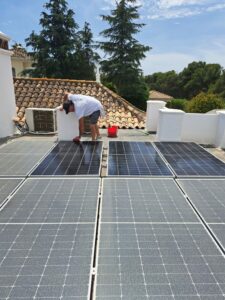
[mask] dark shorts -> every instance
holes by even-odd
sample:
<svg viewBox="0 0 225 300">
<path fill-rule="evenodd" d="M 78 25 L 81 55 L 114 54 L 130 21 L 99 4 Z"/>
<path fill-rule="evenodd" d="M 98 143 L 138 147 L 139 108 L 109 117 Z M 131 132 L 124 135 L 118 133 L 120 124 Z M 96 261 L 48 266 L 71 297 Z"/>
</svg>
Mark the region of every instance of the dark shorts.
<svg viewBox="0 0 225 300">
<path fill-rule="evenodd" d="M 94 125 L 95 123 L 96 125 L 100 116 L 100 110 L 98 110 L 94 112 L 90 115 L 89 116 L 90 124 Z"/>
</svg>

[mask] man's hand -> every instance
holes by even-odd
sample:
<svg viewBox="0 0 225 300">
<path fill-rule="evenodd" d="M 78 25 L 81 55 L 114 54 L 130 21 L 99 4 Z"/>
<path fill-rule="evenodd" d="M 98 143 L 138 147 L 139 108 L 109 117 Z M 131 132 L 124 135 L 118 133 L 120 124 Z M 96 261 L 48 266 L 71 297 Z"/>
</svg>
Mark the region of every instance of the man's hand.
<svg viewBox="0 0 225 300">
<path fill-rule="evenodd" d="M 80 136 L 78 136 L 74 138 L 73 141 L 73 142 L 78 143 L 80 142 Z"/>
</svg>

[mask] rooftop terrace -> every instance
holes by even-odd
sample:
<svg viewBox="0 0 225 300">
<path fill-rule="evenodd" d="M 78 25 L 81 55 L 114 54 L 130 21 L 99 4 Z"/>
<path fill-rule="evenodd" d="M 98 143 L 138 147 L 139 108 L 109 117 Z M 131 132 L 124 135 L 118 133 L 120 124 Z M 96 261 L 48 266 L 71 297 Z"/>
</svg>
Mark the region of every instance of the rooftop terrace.
<svg viewBox="0 0 225 300">
<path fill-rule="evenodd" d="M 76 300 L 81 299 L 114 300 L 203 299 L 225 299 L 225 227 L 225 151 L 207 146 L 203 148 L 193 143 L 154 143 L 155 136 L 147 134 L 141 130 L 120 130 L 118 138 L 107 138 L 105 129 L 101 129 L 102 141 L 89 143 L 90 137 L 83 137 L 83 141 L 79 146 L 69 142 L 58 142 L 56 136 L 24 136 L 0 145 L 0 299 L 57 299 Z"/>
</svg>

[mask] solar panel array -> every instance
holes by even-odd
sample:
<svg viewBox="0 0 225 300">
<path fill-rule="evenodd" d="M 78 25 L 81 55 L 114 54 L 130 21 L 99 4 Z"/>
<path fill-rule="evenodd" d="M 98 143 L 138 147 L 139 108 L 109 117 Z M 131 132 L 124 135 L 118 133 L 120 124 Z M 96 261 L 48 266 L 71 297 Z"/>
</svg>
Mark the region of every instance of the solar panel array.
<svg viewBox="0 0 225 300">
<path fill-rule="evenodd" d="M 224 292 L 225 261 L 223 256 L 195 214 L 193 209 L 187 204 L 178 187 L 173 179 L 104 179 L 99 242 L 97 274 L 97 280 L 95 290 L 95 299 L 99 300 L 108 299 L 139 299 L 224 299 Z"/>
<path fill-rule="evenodd" d="M 178 181 L 187 194 L 189 198 L 198 211 L 201 215 L 207 224 L 213 231 L 222 245 L 225 250 L 225 248 L 225 195 L 225 180 L 223 179 L 211 180 L 213 179 L 202 179 L 194 180 L 188 179 L 184 179 Z"/>
<path fill-rule="evenodd" d="M 98 196 L 100 180 L 94 179 L 28 179 L 20 188 L 0 213 L 0 299 L 90 299 L 90 293 L 94 248 L 94 236 L 96 224 Z"/>
<path fill-rule="evenodd" d="M 16 141 L 11 142 L 0 148 L 0 176 L 26 176 L 32 169 L 42 158 L 51 148 L 55 144 L 52 142 L 40 140 L 38 141 L 20 141 L 14 140 Z"/>
<path fill-rule="evenodd" d="M 171 172 L 165 163 L 155 149 L 151 143 L 147 142 L 127 142 L 117 141 L 119 142 L 110 141 L 109 144 L 108 170 L 108 175 L 111 176 L 168 176 L 172 177 L 173 176 Z"/>
<path fill-rule="evenodd" d="M 225 299 L 225 263 L 224 256 L 211 235 L 203 225 L 204 221 L 211 230 L 225 252 L 225 180 L 194 179 L 152 178 L 140 178 L 140 176 L 157 177 L 174 177 L 159 153 L 160 151 L 172 167 L 177 176 L 223 176 L 224 164 L 194 143 L 156 143 L 158 150 L 149 142 L 110 142 L 108 175 L 121 177 L 103 179 L 102 185 L 99 177 L 102 153 L 102 142 L 84 142 L 77 144 L 70 142 L 59 142 L 33 172 L 32 177 L 27 179 L 13 192 L 23 179 L 0 178 L 0 206 L 5 203 L 0 211 L 0 299 L 46 299 L 82 300 L 86 299 L 107 300 L 160 300 L 164 299 L 183 300 L 215 300 Z M 31 170 L 50 149 L 54 143 L 42 141 L 16 141 L 0 148 L 0 175 L 27 176 Z M 72 178 L 68 176 L 83 176 L 92 174 L 95 178 Z M 180 185 L 188 196 L 188 202 L 178 185 Z M 203 219 L 198 217 L 190 203 L 194 206 Z M 121 176 L 136 177 L 126 179 Z M 44 178 L 44 176 L 53 176 L 53 178 Z M 10 196 L 9 201 L 4 201 Z"/>
<path fill-rule="evenodd" d="M 67 141 L 63 142 L 59 142 L 56 146 L 42 162 L 43 163 L 39 164 L 32 174 L 34 176 L 40 176 L 47 175 L 54 176 L 77 175 L 91 175 L 100 176 L 100 169 L 102 150 L 102 142 L 83 142 L 79 144 Z"/>
<path fill-rule="evenodd" d="M 155 144 L 160 151 L 168 162 L 178 177 L 186 177 L 197 176 L 201 177 L 214 176 L 225 176 L 225 163 L 224 163 L 214 156 L 198 145 L 194 143 L 172 142 L 155 142 Z"/>
</svg>

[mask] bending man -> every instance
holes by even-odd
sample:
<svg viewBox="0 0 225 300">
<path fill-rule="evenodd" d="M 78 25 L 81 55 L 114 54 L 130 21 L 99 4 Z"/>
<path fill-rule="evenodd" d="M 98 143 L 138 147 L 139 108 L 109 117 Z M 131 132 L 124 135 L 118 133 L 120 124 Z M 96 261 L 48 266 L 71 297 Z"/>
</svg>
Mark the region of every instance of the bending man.
<svg viewBox="0 0 225 300">
<path fill-rule="evenodd" d="M 74 138 L 73 141 L 75 142 L 79 142 L 83 132 L 83 117 L 87 117 L 88 116 L 90 120 L 90 125 L 92 140 L 94 141 L 100 137 L 99 129 L 97 123 L 100 116 L 104 114 L 104 110 L 102 105 L 99 100 L 95 98 L 90 96 L 82 95 L 66 94 L 63 100 L 67 100 L 63 103 L 63 108 L 67 114 L 70 112 L 74 112 L 76 116 L 79 121 L 79 136 Z"/>
</svg>

